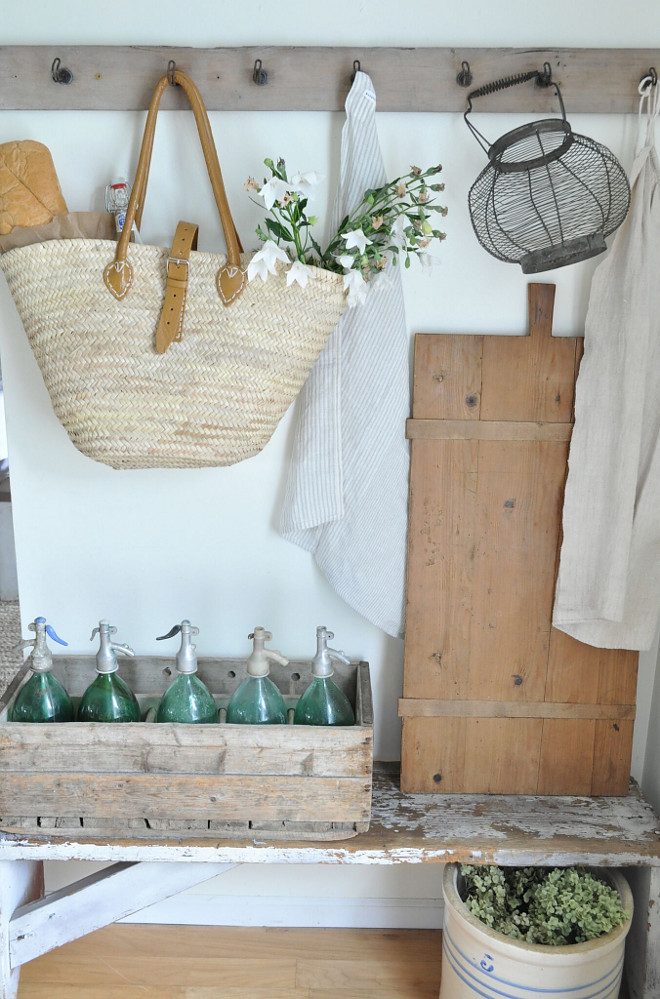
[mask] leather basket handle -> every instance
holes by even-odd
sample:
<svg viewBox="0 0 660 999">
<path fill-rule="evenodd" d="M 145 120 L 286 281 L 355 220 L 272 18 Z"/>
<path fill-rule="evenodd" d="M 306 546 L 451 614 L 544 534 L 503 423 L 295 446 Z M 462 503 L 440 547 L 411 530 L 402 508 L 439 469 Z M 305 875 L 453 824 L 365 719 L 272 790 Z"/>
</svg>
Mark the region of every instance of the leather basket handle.
<svg viewBox="0 0 660 999">
<path fill-rule="evenodd" d="M 219 293 L 226 305 L 235 300 L 243 289 L 246 277 L 240 266 L 240 256 L 242 248 L 230 211 L 209 119 L 200 93 L 193 81 L 184 73 L 177 69 L 174 74 L 174 82 L 181 85 L 188 99 L 194 115 L 211 184 L 219 214 L 227 246 L 227 265 L 218 272 L 217 281 Z M 134 222 L 140 224 L 144 205 L 154 140 L 156 119 L 162 95 L 170 83 L 166 74 L 158 81 L 149 106 L 135 179 L 123 229 L 118 242 L 114 260 L 104 270 L 104 282 L 115 297 L 122 300 L 128 292 L 133 281 L 133 269 L 127 258 L 127 252 Z"/>
</svg>

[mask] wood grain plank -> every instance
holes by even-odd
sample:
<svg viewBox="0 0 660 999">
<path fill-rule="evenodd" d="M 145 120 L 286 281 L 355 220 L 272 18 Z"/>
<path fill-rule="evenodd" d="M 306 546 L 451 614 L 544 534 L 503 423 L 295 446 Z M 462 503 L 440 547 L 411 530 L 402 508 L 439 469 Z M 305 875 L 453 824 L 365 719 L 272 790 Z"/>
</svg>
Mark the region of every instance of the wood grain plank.
<svg viewBox="0 0 660 999">
<path fill-rule="evenodd" d="M 23 815 L 54 814 L 133 818 L 148 816 L 165 819 L 175 816 L 204 819 L 294 820 L 298 821 L 369 820 L 371 780 L 353 779 L 274 777 L 267 781 L 260 777 L 244 776 L 197 776 L 123 775 L 97 774 L 91 782 L 88 773 L 38 774 L 5 773 L 0 784 L 0 814 L 11 814 L 19 801 Z"/>
<path fill-rule="evenodd" d="M 524 337 L 498 336 L 484 337 L 483 354 L 481 420 L 558 422 L 571 423 L 574 394 L 576 339 L 572 337 L 551 337 L 555 286 L 550 284 L 530 283 L 528 289 L 529 336 Z"/>
<path fill-rule="evenodd" d="M 560 720 L 548 719 L 543 722 L 543 732 L 538 779 L 538 793 L 551 795 L 572 794 L 591 794 L 596 721 L 590 720 Z"/>
<path fill-rule="evenodd" d="M 555 575 L 555 563 L 561 499 L 566 459 L 566 445 L 525 442 L 480 442 L 479 453 L 476 540 L 480 553 L 473 597 L 473 616 L 469 657 L 469 682 L 465 696 L 473 698 L 540 700 L 544 699 Z"/>
<path fill-rule="evenodd" d="M 437 930 L 416 930 L 340 927 L 306 928 L 272 927 L 262 928 L 234 926 L 172 926 L 165 924 L 115 924 L 65 945 L 68 958 L 103 959 L 109 948 L 118 960 L 152 950 L 174 961 L 182 958 L 213 957 L 220 961 L 227 958 L 248 960 L 256 954 L 266 960 L 269 956 L 294 959 L 318 957 L 321 950 L 328 956 L 336 956 L 338 961 L 367 962 L 407 955 L 425 962 L 436 960 L 439 956 L 437 946 L 442 934 Z M 49 957 L 55 961 L 56 953 Z"/>
<path fill-rule="evenodd" d="M 400 717 L 444 717 L 553 718 L 610 720 L 610 721 L 633 720 L 635 716 L 635 706 L 591 703 L 551 702 L 547 701 L 535 702 L 526 701 L 522 702 L 490 700 L 444 700 L 417 698 L 401 698 L 398 711 Z"/>
<path fill-rule="evenodd" d="M 594 795 L 612 794 L 625 795 L 629 783 L 631 766 L 633 731 L 633 721 L 603 721 L 595 722 L 594 741 L 594 753 L 591 788 L 590 793 Z"/>
<path fill-rule="evenodd" d="M 324 990 L 332 992 L 336 996 L 344 996 L 346 988 L 352 990 L 354 994 L 375 988 L 380 993 L 380 989 L 405 989 L 408 994 L 418 995 L 418 990 L 430 989 L 437 984 L 438 961 L 427 962 L 415 961 L 409 968 L 395 960 L 382 959 L 377 961 L 339 962 L 330 958 L 319 957 L 315 959 L 309 958 L 300 958 L 296 963 L 296 987 L 309 988 L 314 996 L 317 986 L 322 985 Z"/>
<path fill-rule="evenodd" d="M 558 423 L 499 421 L 409 419 L 406 423 L 406 438 L 413 440 L 423 439 L 428 440 L 448 440 L 533 441 L 566 442 L 571 440 L 573 423 Z"/>
<path fill-rule="evenodd" d="M 414 754 L 402 754 L 401 785 L 403 790 L 425 794 L 453 794 L 457 792 L 469 794 L 497 794 L 514 786 L 519 794 L 532 794 L 536 788 L 543 721 L 538 719 L 448 718 L 440 719 L 417 717 L 403 719 L 403 730 L 407 737 L 407 745 L 414 748 Z"/>
<path fill-rule="evenodd" d="M 415 388 L 413 396 L 412 413 L 414 420 L 440 419 L 478 421 L 480 416 L 481 377 L 483 336 L 456 336 L 432 334 L 417 334 L 414 343 L 414 378 Z"/>
<path fill-rule="evenodd" d="M 636 113 L 637 86 L 650 67 L 660 63 L 659 49 L 497 48 L 375 47 L 254 47 L 194 48 L 159 46 L 56 46 L 7 46 L 0 48 L 0 108 L 20 110 L 103 109 L 111 110 L 146 109 L 156 80 L 165 73 L 170 59 L 196 80 L 210 110 L 343 110 L 356 58 L 374 80 L 380 111 L 465 111 L 467 91 L 456 83 L 463 61 L 470 63 L 473 89 L 501 78 L 503 66 L 510 75 L 541 68 L 548 61 L 570 112 Z M 475 110 L 489 112 L 517 111 L 556 115 L 556 100 L 552 89 L 529 85 L 514 87 L 480 100 Z M 73 82 L 67 87 L 52 82 L 51 66 L 55 57 L 73 73 Z M 255 60 L 260 58 L 269 78 L 266 86 L 256 86 L 252 79 Z M 168 107 L 181 107 L 177 94 L 168 95 Z M 434 79 L 434 87 L 424 86 L 427 79 Z"/>
<path fill-rule="evenodd" d="M 21 981 L 19 988 L 18 999 L 136 999 L 136 987 L 132 984 L 107 984 L 94 981 L 92 985 L 86 974 L 86 969 L 78 967 L 77 963 L 67 963 L 62 974 L 64 981 L 57 982 Z M 193 986 L 139 986 L 139 999 L 218 999 L 218 985 L 214 984 Z M 222 999 L 312 999 L 311 992 L 305 989 L 298 990 L 291 987 L 265 986 L 247 989 L 240 985 L 223 987 Z M 400 993 L 389 992 L 382 995 L 382 999 L 400 999 Z M 209 969 L 209 978 L 217 978 L 222 970 L 214 967 Z M 79 980 L 74 984 L 67 980 L 77 974 Z M 319 999 L 319 994 L 315 991 L 312 998 Z M 359 999 L 369 999 L 363 992 Z M 415 999 L 427 999 L 424 994 Z M 435 996 L 429 995 L 428 999 L 435 999 Z M 47 972 L 49 979 L 53 973 Z"/>
<path fill-rule="evenodd" d="M 120 967 L 115 967 L 112 956 L 108 955 L 104 961 L 86 961 L 84 965 L 85 978 L 92 986 L 130 982 L 134 995 L 141 995 L 142 987 L 148 987 L 156 980 L 164 987 L 194 988 L 207 985 L 218 972 L 218 964 L 212 955 L 188 960 L 180 958 L 177 962 L 165 962 L 162 955 L 137 955 L 124 958 Z M 257 989 L 263 989 L 270 983 L 274 990 L 292 990 L 295 984 L 296 962 L 290 958 L 279 958 L 271 956 L 267 959 L 252 958 L 248 970 L 242 958 L 225 958 L 222 963 L 222 986 L 228 988 L 244 988 L 247 980 Z M 40 982 L 45 985 L 62 984 L 71 980 L 74 969 L 65 963 L 43 963 L 39 960 L 34 962 Z"/>
<path fill-rule="evenodd" d="M 36 772 L 61 774 L 65 772 L 145 774 L 244 775 L 319 777 L 368 776 L 371 772 L 373 733 L 371 729 L 359 727 L 311 732 L 300 727 L 287 726 L 284 733 L 268 726 L 216 727 L 135 725 L 130 732 L 111 724 L 89 728 L 73 724 L 60 726 L 44 725 L 0 726 L 0 772 Z"/>
<path fill-rule="evenodd" d="M 638 653 L 633 651 L 600 649 L 580 642 L 554 627 L 551 631 L 548 677 L 546 696 L 548 700 L 562 699 L 568 701 L 600 702 L 604 704 L 623 703 L 634 704 L 636 695 Z"/>
<path fill-rule="evenodd" d="M 411 481 L 409 513 L 406 636 L 404 651 L 404 696 L 459 697 L 469 696 L 468 666 L 473 613 L 473 577 L 479 554 L 476 543 L 478 444 L 474 442 L 433 442 L 419 441 L 413 443 L 411 462 Z"/>
<path fill-rule="evenodd" d="M 24 967 L 18 999 L 91 999 L 134 999 L 136 993 L 143 999 L 217 999 L 219 991 L 228 999 L 325 999 L 338 994 L 331 984 L 340 975 L 329 968 L 319 975 L 311 989 L 301 983 L 322 954 L 326 960 L 357 975 L 354 982 L 341 988 L 342 999 L 394 999 L 402 996 L 402 978 L 419 963 L 425 967 L 416 980 L 415 999 L 434 999 L 438 993 L 442 951 L 440 931 L 364 930 L 354 929 L 304 929 L 119 925 L 100 930 Z M 276 981 L 263 983 L 262 969 L 268 960 L 293 962 L 294 980 L 283 986 Z M 171 984 L 173 973 L 169 968 L 181 962 L 184 968 L 199 958 L 202 973 L 195 984 Z M 144 954 L 154 977 L 147 985 L 133 979 L 133 962 Z M 378 962 L 385 962 L 391 986 L 370 985 L 366 974 Z M 257 974 L 237 983 L 233 974 L 239 960 L 249 969 L 256 960 Z M 130 962 L 127 975 L 121 962 L 127 957 Z M 224 970 L 226 961 L 231 974 L 225 979 Z M 155 962 L 157 958 L 164 966 L 162 973 Z"/>
</svg>

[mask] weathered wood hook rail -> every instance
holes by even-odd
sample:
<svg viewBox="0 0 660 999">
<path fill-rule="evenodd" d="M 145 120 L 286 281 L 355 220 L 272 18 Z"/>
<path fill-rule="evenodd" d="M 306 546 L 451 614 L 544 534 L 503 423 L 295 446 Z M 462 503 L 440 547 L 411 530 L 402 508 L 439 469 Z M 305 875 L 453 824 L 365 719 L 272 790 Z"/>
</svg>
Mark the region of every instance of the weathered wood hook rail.
<svg viewBox="0 0 660 999">
<path fill-rule="evenodd" d="M 0 46 L 0 110 L 145 110 L 158 77 L 166 73 L 170 60 L 196 80 L 210 110 L 247 111 L 342 111 L 356 63 L 373 78 L 381 112 L 464 112 L 468 87 L 477 88 L 502 77 L 551 66 L 553 80 L 559 83 L 568 113 L 635 113 L 639 103 L 638 85 L 653 67 L 660 66 L 660 49 L 589 49 L 289 47 L 178 48 L 159 46 Z M 479 111 L 504 112 L 555 113 L 553 89 L 531 86 L 494 93 Z M 162 106 L 184 108 L 184 100 L 174 87 Z M 52 73 L 56 63 L 60 74 Z"/>
</svg>

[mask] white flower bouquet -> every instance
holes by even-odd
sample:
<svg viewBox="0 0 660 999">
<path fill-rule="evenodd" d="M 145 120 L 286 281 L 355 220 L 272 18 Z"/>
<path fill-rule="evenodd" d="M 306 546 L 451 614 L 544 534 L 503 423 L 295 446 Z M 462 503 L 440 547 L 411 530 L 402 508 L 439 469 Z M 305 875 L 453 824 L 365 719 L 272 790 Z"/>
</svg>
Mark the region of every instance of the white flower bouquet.
<svg viewBox="0 0 660 999">
<path fill-rule="evenodd" d="M 272 174 L 261 186 L 250 176 L 245 185 L 247 191 L 256 193 L 262 200 L 268 215 L 255 231 L 264 245 L 252 258 L 248 267 L 248 281 L 258 276 L 264 281 L 277 271 L 278 261 L 287 266 L 287 286 L 295 282 L 305 287 L 318 267 L 343 274 L 348 306 L 355 306 L 364 300 L 370 280 L 403 257 L 406 267 L 410 266 L 411 257 L 417 256 L 422 264 L 429 262 L 428 251 L 434 240 L 442 241 L 446 235 L 432 225 L 432 213 L 447 214 L 446 207 L 434 204 L 434 193 L 444 190 L 444 184 L 427 182 L 441 171 L 441 165 L 423 171 L 414 165 L 408 173 L 379 188 L 366 190 L 358 207 L 344 218 L 324 251 L 311 232 L 319 219 L 306 215 L 309 196 L 319 178 L 316 173 L 296 174 L 288 179 L 285 160 L 279 159 L 276 164 L 268 158 L 263 161 Z"/>
</svg>

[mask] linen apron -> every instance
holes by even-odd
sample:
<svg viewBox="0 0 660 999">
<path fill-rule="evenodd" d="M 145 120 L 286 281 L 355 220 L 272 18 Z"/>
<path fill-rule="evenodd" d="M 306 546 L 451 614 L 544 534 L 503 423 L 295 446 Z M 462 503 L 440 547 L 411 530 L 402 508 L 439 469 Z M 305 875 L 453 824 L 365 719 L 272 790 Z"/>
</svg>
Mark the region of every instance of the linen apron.
<svg viewBox="0 0 660 999">
<path fill-rule="evenodd" d="M 363 304 L 347 309 L 310 374 L 298 401 L 298 419 L 279 527 L 280 535 L 314 554 L 315 562 L 344 601 L 387 634 L 398 637 L 403 634 L 409 462 L 409 448 L 405 436 L 405 422 L 410 410 L 409 350 L 400 271 L 395 266 L 373 283 Z M 387 183 L 376 127 L 376 98 L 370 76 L 358 71 L 346 101 L 346 119 L 342 133 L 340 181 L 331 224 L 335 232 L 345 215 L 359 206 L 366 189 Z"/>
<path fill-rule="evenodd" d="M 631 204 L 628 216 L 619 229 L 608 254 L 594 274 L 585 327 L 584 353 L 576 386 L 575 414 L 563 511 L 563 535 L 553 617 L 554 626 L 585 643 L 604 648 L 650 649 L 660 614 L 660 228 L 660 167 L 655 146 L 655 121 L 659 110 L 658 87 L 648 87 L 640 103 L 640 120 L 645 134 L 631 171 Z"/>
</svg>

